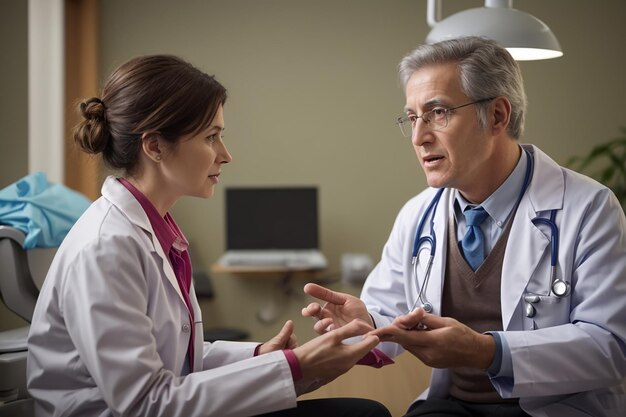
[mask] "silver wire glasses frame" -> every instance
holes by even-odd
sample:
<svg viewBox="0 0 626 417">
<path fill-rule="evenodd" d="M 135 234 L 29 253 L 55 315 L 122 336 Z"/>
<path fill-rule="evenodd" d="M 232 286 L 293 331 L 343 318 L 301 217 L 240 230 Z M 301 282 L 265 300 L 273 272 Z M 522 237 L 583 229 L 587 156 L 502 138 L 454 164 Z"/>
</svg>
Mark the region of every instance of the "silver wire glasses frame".
<svg viewBox="0 0 626 417">
<path fill-rule="evenodd" d="M 468 106 L 482 103 L 490 101 L 497 97 L 492 97 L 475 101 L 454 107 L 450 108 L 440 107 L 435 107 L 419 116 L 415 115 L 403 116 L 397 118 L 396 123 L 399 127 L 403 136 L 409 138 L 411 138 L 413 134 L 413 129 L 419 119 L 421 118 L 425 124 L 429 126 L 434 130 L 444 129 L 448 125 L 449 117 L 452 111 Z"/>
</svg>

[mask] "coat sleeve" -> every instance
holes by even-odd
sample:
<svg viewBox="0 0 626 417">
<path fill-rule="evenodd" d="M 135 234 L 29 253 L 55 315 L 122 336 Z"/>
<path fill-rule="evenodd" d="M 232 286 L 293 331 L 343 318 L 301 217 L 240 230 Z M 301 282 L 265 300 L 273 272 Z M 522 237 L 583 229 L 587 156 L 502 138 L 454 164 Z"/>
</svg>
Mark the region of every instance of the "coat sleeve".
<svg viewBox="0 0 626 417">
<path fill-rule="evenodd" d="M 571 296 L 562 300 L 566 307 L 547 306 L 554 309 L 565 308 L 565 320 L 537 330 L 502 332 L 511 350 L 514 379 L 493 380 L 495 388 L 505 397 L 523 397 L 565 394 L 607 388 L 622 384 L 626 375 L 626 220 L 617 200 L 609 190 L 604 188 L 591 196 L 582 197 L 571 203 L 581 213 L 562 219 L 561 224 L 561 250 L 559 254 L 559 264 L 572 286 Z"/>
<path fill-rule="evenodd" d="M 203 363 L 203 369 L 207 370 L 254 357 L 254 352 L 259 343 L 251 342 L 216 341 L 212 343 L 204 342 Z"/>
<path fill-rule="evenodd" d="M 395 317 L 406 314 L 411 307 L 407 304 L 408 283 L 412 282 L 413 277 L 406 274 L 406 265 L 409 258 L 411 249 L 407 247 L 410 243 L 413 232 L 413 224 L 419 216 L 419 211 L 415 208 L 419 205 L 420 197 L 416 197 L 408 202 L 400 211 L 395 221 L 389 237 L 383 249 L 380 261 L 367 278 L 360 297 L 367 307 L 378 328 L 390 324 Z M 399 344 L 388 342 L 382 342 L 379 347 L 387 356 L 394 357 L 405 351 Z"/>
<path fill-rule="evenodd" d="M 296 396 L 289 367 L 281 351 L 237 361 L 243 357 L 218 358 L 215 368 L 181 377 L 164 368 L 153 333 L 153 322 L 146 313 L 149 301 L 147 283 L 144 276 L 149 257 L 144 248 L 129 238 L 112 236 L 100 239 L 82 250 L 68 269 L 68 276 L 61 289 L 63 302 L 61 306 L 67 329 L 81 359 L 114 415 L 127 416 L 242 416 L 267 412 L 296 406 Z"/>
</svg>

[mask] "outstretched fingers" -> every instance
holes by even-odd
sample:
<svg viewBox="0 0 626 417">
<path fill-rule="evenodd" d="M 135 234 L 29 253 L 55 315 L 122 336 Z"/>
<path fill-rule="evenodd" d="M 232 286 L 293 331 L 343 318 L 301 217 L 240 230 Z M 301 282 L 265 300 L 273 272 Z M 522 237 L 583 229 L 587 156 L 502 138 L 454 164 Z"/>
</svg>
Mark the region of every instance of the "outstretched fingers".
<svg viewBox="0 0 626 417">
<path fill-rule="evenodd" d="M 304 292 L 310 296 L 324 301 L 332 304 L 341 305 L 345 304 L 348 299 L 346 295 L 342 293 L 336 292 L 316 284 L 309 283 L 304 286 Z"/>
<path fill-rule="evenodd" d="M 318 333 L 319 334 L 323 334 L 329 331 L 333 330 L 333 319 L 331 318 L 325 318 L 316 322 L 313 326 L 314 331 Z"/>
<path fill-rule="evenodd" d="M 288 320 L 284 325 L 276 337 L 277 339 L 277 343 L 282 346 L 289 349 L 294 349 L 297 345 L 297 338 L 294 332 L 294 324 L 292 320 Z"/>
<path fill-rule="evenodd" d="M 294 324 L 292 320 L 287 320 L 280 331 L 279 332 L 277 336 L 280 340 L 288 340 L 291 335 L 292 335 L 294 328 Z"/>
<path fill-rule="evenodd" d="M 303 308 L 301 312 L 302 316 L 307 317 L 322 318 L 321 313 L 322 315 L 323 308 L 320 304 L 316 303 L 310 303 L 309 305 Z"/>
</svg>

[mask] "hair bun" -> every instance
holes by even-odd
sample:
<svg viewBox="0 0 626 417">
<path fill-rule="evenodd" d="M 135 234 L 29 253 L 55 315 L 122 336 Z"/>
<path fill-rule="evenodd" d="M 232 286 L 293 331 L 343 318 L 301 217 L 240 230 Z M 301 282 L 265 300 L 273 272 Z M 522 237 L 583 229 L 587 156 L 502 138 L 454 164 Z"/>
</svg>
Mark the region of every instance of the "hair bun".
<svg viewBox="0 0 626 417">
<path fill-rule="evenodd" d="M 95 121 L 106 122 L 105 106 L 103 102 L 100 98 L 94 97 L 84 101 L 80 103 L 80 110 L 81 114 L 84 118 L 88 120 Z"/>
<path fill-rule="evenodd" d="M 82 149 L 88 153 L 96 154 L 104 151 L 109 142 L 110 136 L 107 124 L 106 115 L 106 109 L 102 99 L 93 97 L 79 103 L 79 109 L 83 119 L 74 129 L 74 140 Z"/>
</svg>

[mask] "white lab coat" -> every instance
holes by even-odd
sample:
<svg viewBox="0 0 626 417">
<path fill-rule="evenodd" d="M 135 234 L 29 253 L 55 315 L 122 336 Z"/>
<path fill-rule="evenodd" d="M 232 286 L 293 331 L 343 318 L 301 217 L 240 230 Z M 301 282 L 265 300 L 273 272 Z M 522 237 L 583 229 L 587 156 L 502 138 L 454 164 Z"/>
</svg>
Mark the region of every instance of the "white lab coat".
<svg viewBox="0 0 626 417">
<path fill-rule="evenodd" d="M 110 176 L 102 187 L 102 197 L 92 204 L 71 230 L 58 251 L 40 293 L 30 330 L 27 368 L 29 393 L 35 398 L 37 416 L 220 416 L 246 416 L 294 407 L 296 403 L 296 394 L 289 365 L 281 351 L 253 357 L 256 343 L 217 342 L 204 344 L 201 312 L 193 289 L 190 294 L 196 323 L 190 323 L 188 312 L 171 265 L 161 247 L 141 206 L 125 187 Z M 181 377 L 192 324 L 195 328 L 194 372 Z"/>
<path fill-rule="evenodd" d="M 559 166 L 535 146 L 523 145 L 534 154 L 534 172 L 529 188 L 521 201 L 510 232 L 503 262 L 501 291 L 502 323 L 512 357 L 514 379 L 492 379 L 495 388 L 504 398 L 519 397 L 521 407 L 533 416 L 623 416 L 626 409 L 626 218 L 615 196 L 605 187 L 588 178 Z M 407 313 L 418 297 L 410 262 L 418 222 L 437 190 L 428 189 L 409 201 L 399 213 L 379 263 L 368 277 L 361 296 L 379 326 L 390 323 L 395 316 Z M 536 226 L 530 221 L 537 216 L 546 217 L 551 209 L 557 209 L 556 221 L 560 231 L 558 266 L 559 276 L 572 283 L 572 294 L 565 298 L 545 297 L 536 305 L 537 313 L 533 319 L 525 317 L 523 296 L 526 291 L 549 296 L 550 232 L 543 226 Z M 440 314 L 446 254 L 448 218 L 453 215 L 453 191 L 445 190 L 438 206 L 434 221 L 437 249 L 430 280 L 426 288 L 426 299 L 434 305 L 434 314 Z M 433 369 L 429 389 L 419 398 L 447 396 L 449 387 L 449 372 L 445 369 Z M 419 284 L 423 284 L 427 250 L 420 251 L 418 273 Z M 382 343 L 382 349 L 392 357 L 402 352 L 397 344 Z M 423 235 L 430 233 L 428 223 L 424 228 Z"/>
</svg>

